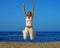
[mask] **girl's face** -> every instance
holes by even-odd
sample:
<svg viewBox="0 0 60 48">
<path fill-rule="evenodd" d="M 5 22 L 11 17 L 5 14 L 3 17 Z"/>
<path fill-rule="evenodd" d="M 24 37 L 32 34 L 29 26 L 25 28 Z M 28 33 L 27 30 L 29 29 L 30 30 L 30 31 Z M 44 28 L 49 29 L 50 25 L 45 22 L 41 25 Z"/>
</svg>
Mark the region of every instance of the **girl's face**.
<svg viewBox="0 0 60 48">
<path fill-rule="evenodd" d="M 31 12 L 28 12 L 28 18 L 32 17 L 31 16 Z"/>
</svg>

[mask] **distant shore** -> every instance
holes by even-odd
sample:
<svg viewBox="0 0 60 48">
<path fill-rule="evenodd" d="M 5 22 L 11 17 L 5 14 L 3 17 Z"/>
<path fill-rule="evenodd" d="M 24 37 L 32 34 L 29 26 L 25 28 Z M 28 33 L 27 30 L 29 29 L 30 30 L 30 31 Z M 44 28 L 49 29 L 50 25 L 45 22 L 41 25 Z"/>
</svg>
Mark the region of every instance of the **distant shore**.
<svg viewBox="0 0 60 48">
<path fill-rule="evenodd" d="M 60 48 L 60 42 L 34 42 L 36 43 L 30 42 L 0 42 L 0 48 Z"/>
</svg>

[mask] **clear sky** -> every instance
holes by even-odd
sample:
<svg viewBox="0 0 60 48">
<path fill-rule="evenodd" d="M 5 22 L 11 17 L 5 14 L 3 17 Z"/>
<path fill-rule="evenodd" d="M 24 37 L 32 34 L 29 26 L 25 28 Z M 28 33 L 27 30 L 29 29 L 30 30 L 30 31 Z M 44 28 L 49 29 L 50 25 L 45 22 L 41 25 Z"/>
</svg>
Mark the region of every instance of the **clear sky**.
<svg viewBox="0 0 60 48">
<path fill-rule="evenodd" d="M 33 27 L 35 31 L 60 31 L 60 0 L 0 0 L 0 31 L 22 31 L 24 29 L 25 25 L 25 19 L 24 15 L 22 11 L 22 2 L 26 3 L 25 4 L 25 6 L 26 12 L 31 11 L 32 11 L 32 3 L 33 1 L 35 6 L 34 11 L 33 23 Z"/>
</svg>

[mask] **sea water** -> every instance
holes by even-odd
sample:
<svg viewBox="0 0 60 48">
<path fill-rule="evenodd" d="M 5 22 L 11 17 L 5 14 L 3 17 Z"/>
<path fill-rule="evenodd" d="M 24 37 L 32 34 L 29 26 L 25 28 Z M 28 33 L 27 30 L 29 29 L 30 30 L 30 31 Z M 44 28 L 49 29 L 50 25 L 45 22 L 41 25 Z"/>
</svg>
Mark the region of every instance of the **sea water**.
<svg viewBox="0 0 60 48">
<path fill-rule="evenodd" d="M 54 31 L 49 32 L 51 31 L 44 31 L 46 32 L 38 31 L 40 32 L 37 31 L 34 37 L 34 40 L 30 40 L 30 38 L 29 34 L 26 40 L 23 39 L 23 35 L 22 32 L 14 31 L 0 31 L 0 42 L 53 42 L 60 41 L 60 32 L 56 31 L 52 32 Z"/>
</svg>

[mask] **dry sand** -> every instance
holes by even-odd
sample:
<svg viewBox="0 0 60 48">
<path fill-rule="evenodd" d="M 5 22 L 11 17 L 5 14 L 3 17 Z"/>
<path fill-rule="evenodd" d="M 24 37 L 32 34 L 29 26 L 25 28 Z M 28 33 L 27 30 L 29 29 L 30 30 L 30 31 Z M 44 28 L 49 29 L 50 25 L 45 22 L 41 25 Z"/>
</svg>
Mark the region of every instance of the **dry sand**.
<svg viewBox="0 0 60 48">
<path fill-rule="evenodd" d="M 28 42 L 0 42 L 0 48 L 60 48 L 60 42 L 34 42 L 36 43 Z"/>
</svg>

